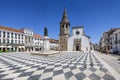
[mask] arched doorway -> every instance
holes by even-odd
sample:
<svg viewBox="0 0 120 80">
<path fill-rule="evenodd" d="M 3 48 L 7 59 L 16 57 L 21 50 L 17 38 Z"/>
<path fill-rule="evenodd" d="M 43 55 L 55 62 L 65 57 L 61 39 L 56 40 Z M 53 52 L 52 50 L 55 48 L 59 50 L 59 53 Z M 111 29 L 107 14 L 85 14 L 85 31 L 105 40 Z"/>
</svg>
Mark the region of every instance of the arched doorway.
<svg viewBox="0 0 120 80">
<path fill-rule="evenodd" d="M 74 49 L 72 50 L 77 51 L 81 51 L 81 39 L 75 39 L 74 42 Z"/>
<path fill-rule="evenodd" d="M 78 43 L 76 46 L 76 51 L 80 51 L 80 45 Z"/>
</svg>

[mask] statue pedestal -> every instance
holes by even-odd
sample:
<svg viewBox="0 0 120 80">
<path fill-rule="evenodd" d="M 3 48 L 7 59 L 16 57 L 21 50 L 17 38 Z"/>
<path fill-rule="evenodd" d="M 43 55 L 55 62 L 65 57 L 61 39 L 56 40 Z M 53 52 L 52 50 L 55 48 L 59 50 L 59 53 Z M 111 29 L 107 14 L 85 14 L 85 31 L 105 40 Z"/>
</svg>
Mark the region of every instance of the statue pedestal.
<svg viewBox="0 0 120 80">
<path fill-rule="evenodd" d="M 44 47 L 43 51 L 49 51 L 50 50 L 50 46 L 49 37 L 48 36 L 44 36 L 43 43 Z"/>
</svg>

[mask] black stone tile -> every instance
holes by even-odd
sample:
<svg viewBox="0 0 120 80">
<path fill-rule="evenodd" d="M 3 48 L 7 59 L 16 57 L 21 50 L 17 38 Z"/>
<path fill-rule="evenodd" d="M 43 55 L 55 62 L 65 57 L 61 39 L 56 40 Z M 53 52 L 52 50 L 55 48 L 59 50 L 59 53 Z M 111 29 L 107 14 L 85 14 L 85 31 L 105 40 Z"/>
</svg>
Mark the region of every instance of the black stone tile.
<svg viewBox="0 0 120 80">
<path fill-rule="evenodd" d="M 3 80 L 14 80 L 14 78 L 7 78 L 5 79 L 0 79 Z"/>
<path fill-rule="evenodd" d="M 47 67 L 41 67 L 36 70 L 42 70 L 46 68 Z"/>
<path fill-rule="evenodd" d="M 20 73 L 25 71 L 26 69 L 22 70 L 18 70 L 13 73 Z"/>
<path fill-rule="evenodd" d="M 60 65 L 55 65 L 55 67 L 60 67 L 62 65 L 58 64 Z"/>
<path fill-rule="evenodd" d="M 69 67 L 69 65 L 65 65 L 67 66 L 63 66 L 63 69 L 65 69 Z"/>
<path fill-rule="evenodd" d="M 30 80 L 39 80 L 39 79 L 41 75 L 34 75 L 32 76 L 31 76 L 27 79 Z"/>
<path fill-rule="evenodd" d="M 103 77 L 104 80 L 116 80 L 114 77 L 107 74 L 106 73 Z"/>
<path fill-rule="evenodd" d="M 75 67 L 77 66 L 73 66 L 69 68 L 72 70 L 77 68 Z"/>
<path fill-rule="evenodd" d="M 94 74 L 92 74 L 88 77 L 92 80 L 100 80 L 100 77 L 97 75 L 93 73 Z"/>
<path fill-rule="evenodd" d="M 8 75 L 9 74 L 0 74 L 0 79 Z"/>
<path fill-rule="evenodd" d="M 96 69 L 92 67 L 88 69 L 94 72 L 97 70 L 98 69 Z"/>
<path fill-rule="evenodd" d="M 65 76 L 66 80 L 67 80 L 74 75 L 71 71 L 66 73 L 65 72 Z"/>
<path fill-rule="evenodd" d="M 4 72 L 4 69 L 2 72 L 0 69 L 0 73 Z"/>
<path fill-rule="evenodd" d="M 45 80 L 52 80 L 52 77 L 48 77 L 50 78 L 42 79 Z"/>
<path fill-rule="evenodd" d="M 45 69 L 44 73 L 51 72 L 53 71 L 53 68 L 49 68 L 51 69 Z"/>
<path fill-rule="evenodd" d="M 82 67 L 78 68 L 82 71 L 86 70 L 86 68 Z"/>
<path fill-rule="evenodd" d="M 28 64 L 25 66 L 31 66 L 35 64 L 33 64 Z"/>
<path fill-rule="evenodd" d="M 86 77 L 85 74 L 81 73 L 79 73 L 75 75 L 76 79 L 78 80 L 82 80 Z"/>
<path fill-rule="evenodd" d="M 48 64 L 47 66 L 55 65 L 54 64 L 53 62 L 52 64 Z"/>
<path fill-rule="evenodd" d="M 60 74 L 63 74 L 63 70 L 57 70 L 59 71 L 54 71 L 53 74 L 53 76 Z"/>
<path fill-rule="evenodd" d="M 101 68 L 101 71 L 106 73 L 108 70 L 104 68 Z"/>
<path fill-rule="evenodd" d="M 28 76 L 32 76 L 30 75 L 34 72 L 25 72 L 20 75 L 19 76 L 19 77 Z"/>
<path fill-rule="evenodd" d="M 9 70 L 14 70 L 22 68 L 20 67 L 14 67 Z"/>
<path fill-rule="evenodd" d="M 41 66 L 33 66 L 30 68 L 39 68 Z"/>
</svg>

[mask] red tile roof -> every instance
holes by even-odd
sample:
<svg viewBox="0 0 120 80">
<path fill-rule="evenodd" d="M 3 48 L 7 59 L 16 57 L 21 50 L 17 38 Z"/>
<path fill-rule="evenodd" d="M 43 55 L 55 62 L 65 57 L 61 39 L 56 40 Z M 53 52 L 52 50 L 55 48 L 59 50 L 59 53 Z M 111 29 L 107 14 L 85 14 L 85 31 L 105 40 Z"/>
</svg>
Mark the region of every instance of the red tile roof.
<svg viewBox="0 0 120 80">
<path fill-rule="evenodd" d="M 58 44 L 58 40 L 52 39 L 50 39 L 50 43 L 54 43 Z"/>
<path fill-rule="evenodd" d="M 2 26 L 0 26 L 0 29 L 9 31 L 22 33 L 21 31 L 13 28 Z"/>
<path fill-rule="evenodd" d="M 43 37 L 41 35 L 37 34 L 33 34 L 33 35 L 35 38 L 39 38 L 42 39 Z"/>
</svg>

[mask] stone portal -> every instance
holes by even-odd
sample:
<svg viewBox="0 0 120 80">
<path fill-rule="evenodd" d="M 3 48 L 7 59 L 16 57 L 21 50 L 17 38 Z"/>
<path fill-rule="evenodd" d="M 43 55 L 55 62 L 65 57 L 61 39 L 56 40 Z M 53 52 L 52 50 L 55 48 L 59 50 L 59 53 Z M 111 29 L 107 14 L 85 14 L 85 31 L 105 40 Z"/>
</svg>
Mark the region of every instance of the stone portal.
<svg viewBox="0 0 120 80">
<path fill-rule="evenodd" d="M 79 39 L 74 39 L 74 51 L 81 51 L 81 40 Z"/>
</svg>

